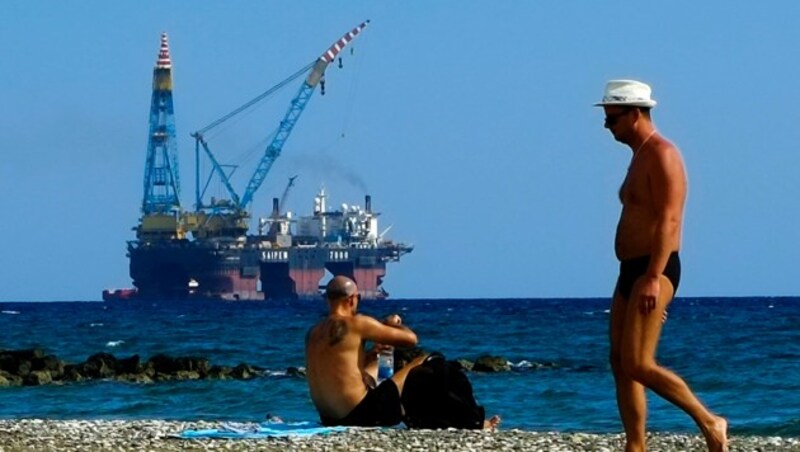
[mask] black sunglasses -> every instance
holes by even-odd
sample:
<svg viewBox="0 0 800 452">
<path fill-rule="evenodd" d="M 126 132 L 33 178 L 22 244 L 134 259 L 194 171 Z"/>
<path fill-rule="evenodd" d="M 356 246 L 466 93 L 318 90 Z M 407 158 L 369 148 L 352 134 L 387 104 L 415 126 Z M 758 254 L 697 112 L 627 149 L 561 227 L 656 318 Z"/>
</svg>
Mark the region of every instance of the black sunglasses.
<svg viewBox="0 0 800 452">
<path fill-rule="evenodd" d="M 627 109 L 625 110 L 615 114 L 609 114 L 605 116 L 605 127 L 611 127 L 615 125 L 621 117 L 629 113 L 630 113 L 631 109 Z"/>
</svg>

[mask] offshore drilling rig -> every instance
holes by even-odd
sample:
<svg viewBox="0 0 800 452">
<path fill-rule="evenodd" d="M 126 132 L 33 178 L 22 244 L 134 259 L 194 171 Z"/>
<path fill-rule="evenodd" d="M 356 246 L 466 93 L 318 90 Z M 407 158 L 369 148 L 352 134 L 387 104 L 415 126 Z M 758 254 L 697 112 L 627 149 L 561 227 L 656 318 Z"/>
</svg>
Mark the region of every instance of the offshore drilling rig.
<svg viewBox="0 0 800 452">
<path fill-rule="evenodd" d="M 414 247 L 386 239 L 378 228 L 378 213 L 372 211 L 370 195 L 366 195 L 364 207 L 343 205 L 339 211 L 327 211 L 327 195 L 323 190 L 315 197 L 313 215 L 296 218 L 283 205 L 296 176 L 290 179 L 281 199 L 274 198 L 271 215 L 258 219 L 258 233 L 249 235 L 250 207 L 254 196 L 280 153 L 317 86 L 324 92 L 326 67 L 338 59 L 341 68 L 340 52 L 368 26 L 366 21 L 344 35 L 314 61 L 274 87 L 216 121 L 194 133 L 196 169 L 195 210 L 186 212 L 180 205 L 180 184 L 172 89 L 172 64 L 167 35 L 163 34 L 154 73 L 140 223 L 134 228 L 137 237 L 127 245 L 133 289 L 105 290 L 103 300 L 135 298 L 171 300 L 188 298 L 234 300 L 291 299 L 317 298 L 324 273 L 349 276 L 356 281 L 364 298 L 379 299 L 389 296 L 382 286 L 387 263 L 397 261 Z M 253 106 L 271 93 L 303 75 L 303 81 L 241 197 L 233 188 L 229 175 L 210 148 L 204 134 Z M 226 188 L 228 198 L 205 200 L 205 192 L 200 183 L 200 151 L 211 162 L 212 172 Z"/>
</svg>

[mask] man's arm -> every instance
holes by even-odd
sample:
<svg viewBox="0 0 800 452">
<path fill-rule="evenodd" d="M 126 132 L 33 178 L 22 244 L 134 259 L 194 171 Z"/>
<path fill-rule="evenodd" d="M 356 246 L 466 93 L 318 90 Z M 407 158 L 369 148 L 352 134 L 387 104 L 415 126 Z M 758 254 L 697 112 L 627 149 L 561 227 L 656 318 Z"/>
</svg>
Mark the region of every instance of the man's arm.
<svg viewBox="0 0 800 452">
<path fill-rule="evenodd" d="M 363 315 L 358 315 L 353 323 L 355 328 L 363 339 L 369 340 L 377 344 L 407 347 L 416 345 L 418 341 L 415 333 L 407 327 L 399 323 L 389 325 L 382 323 L 371 317 Z"/>
<path fill-rule="evenodd" d="M 655 307 L 657 299 L 661 289 L 660 278 L 663 273 L 670 255 L 675 249 L 675 242 L 678 238 L 682 221 L 683 205 L 686 191 L 683 166 L 680 155 L 672 145 L 669 144 L 656 150 L 648 180 L 656 222 L 650 255 L 650 260 L 648 268 L 645 274 L 641 293 L 642 301 L 640 307 L 643 314 L 651 312 Z"/>
</svg>

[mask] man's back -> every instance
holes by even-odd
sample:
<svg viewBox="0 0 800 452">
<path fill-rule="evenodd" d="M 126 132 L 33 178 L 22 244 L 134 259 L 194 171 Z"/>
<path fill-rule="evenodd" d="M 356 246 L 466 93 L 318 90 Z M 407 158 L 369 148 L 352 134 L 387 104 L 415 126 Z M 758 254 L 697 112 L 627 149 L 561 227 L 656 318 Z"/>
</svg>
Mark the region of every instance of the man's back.
<svg viewBox="0 0 800 452">
<path fill-rule="evenodd" d="M 367 392 L 363 370 L 364 352 L 362 339 L 355 324 L 358 320 L 358 316 L 347 317 L 331 315 L 310 330 L 306 341 L 307 377 L 311 398 L 320 414 L 335 419 L 343 418 L 362 400 Z"/>
</svg>

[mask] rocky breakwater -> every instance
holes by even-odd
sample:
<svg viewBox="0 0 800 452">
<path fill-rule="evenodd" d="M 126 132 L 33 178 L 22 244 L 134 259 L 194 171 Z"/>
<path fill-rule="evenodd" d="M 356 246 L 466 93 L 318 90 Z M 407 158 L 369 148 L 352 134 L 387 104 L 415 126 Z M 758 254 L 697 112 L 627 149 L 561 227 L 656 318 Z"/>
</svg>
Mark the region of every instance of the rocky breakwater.
<svg viewBox="0 0 800 452">
<path fill-rule="evenodd" d="M 206 357 L 173 357 L 158 353 L 144 362 L 137 354 L 122 359 L 108 353 L 98 353 L 91 356 L 83 362 L 74 364 L 68 363 L 53 355 L 46 355 L 42 349 L 28 349 L 26 350 L 10 350 L 0 351 L 0 386 L 32 386 L 50 384 L 59 384 L 99 379 L 114 380 L 141 383 L 151 383 L 160 381 L 210 379 L 247 379 L 263 376 L 266 369 L 241 363 L 233 367 L 221 365 L 212 365 Z M 295 375 L 291 371 L 287 371 L 287 375 Z"/>
<path fill-rule="evenodd" d="M 157 354 L 143 361 L 138 354 L 120 359 L 109 353 L 96 353 L 80 363 L 69 363 L 38 348 L 21 350 L 0 350 L 0 387 L 17 386 L 31 386 L 80 382 L 90 380 L 112 380 L 137 383 L 152 383 L 161 381 L 211 379 L 216 380 L 242 380 L 269 375 L 267 369 L 243 363 L 234 366 L 212 365 L 206 357 L 184 356 L 174 357 L 163 354 Z M 484 355 L 473 361 L 465 359 L 454 360 L 466 371 L 483 372 L 503 372 L 533 370 L 545 368 L 558 368 L 558 364 L 550 363 L 523 366 L 513 365 L 504 357 Z M 420 348 L 395 349 L 395 368 L 400 369 L 415 358 L 428 353 Z M 306 370 L 302 367 L 290 367 L 279 374 L 304 379 Z"/>
</svg>

